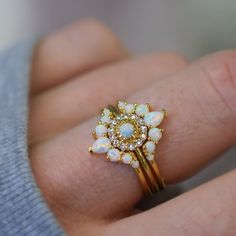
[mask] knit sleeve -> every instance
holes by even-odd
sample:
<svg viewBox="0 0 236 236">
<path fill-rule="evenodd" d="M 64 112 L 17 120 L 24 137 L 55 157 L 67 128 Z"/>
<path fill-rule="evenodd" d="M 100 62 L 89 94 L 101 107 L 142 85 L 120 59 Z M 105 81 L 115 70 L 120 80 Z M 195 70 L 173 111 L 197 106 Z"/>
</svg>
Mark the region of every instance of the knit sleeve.
<svg viewBox="0 0 236 236">
<path fill-rule="evenodd" d="M 20 236 L 25 235 L 34 236 L 55 236 L 64 235 L 63 231 L 45 202 L 40 191 L 37 186 L 32 174 L 32 171 L 29 163 L 27 149 L 27 128 L 28 106 L 28 88 L 30 72 L 30 64 L 32 51 L 34 46 L 34 42 L 27 42 L 15 46 L 1 53 L 0 54 L 0 235 L 9 236 Z"/>
</svg>

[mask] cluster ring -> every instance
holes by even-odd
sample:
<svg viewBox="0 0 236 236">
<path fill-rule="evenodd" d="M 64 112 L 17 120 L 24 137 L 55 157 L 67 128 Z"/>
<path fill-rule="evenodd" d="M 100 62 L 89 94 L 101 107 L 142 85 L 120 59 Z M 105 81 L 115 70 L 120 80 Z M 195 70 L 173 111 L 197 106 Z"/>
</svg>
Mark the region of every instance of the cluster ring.
<svg viewBox="0 0 236 236">
<path fill-rule="evenodd" d="M 134 169 L 146 194 L 150 195 L 161 190 L 165 187 L 164 181 L 160 173 L 159 168 L 154 158 L 154 154 L 156 145 L 162 137 L 163 131 L 159 126 L 167 115 L 166 110 L 156 111 L 152 111 L 150 104 L 131 104 L 124 101 L 119 101 L 116 107 L 111 105 L 104 109 L 103 110 L 98 124 L 93 132 L 93 135 L 96 140 L 90 148 L 89 146 L 89 152 L 93 154 L 100 154 L 107 153 L 107 160 L 114 162 L 119 162 L 131 165 Z"/>
</svg>

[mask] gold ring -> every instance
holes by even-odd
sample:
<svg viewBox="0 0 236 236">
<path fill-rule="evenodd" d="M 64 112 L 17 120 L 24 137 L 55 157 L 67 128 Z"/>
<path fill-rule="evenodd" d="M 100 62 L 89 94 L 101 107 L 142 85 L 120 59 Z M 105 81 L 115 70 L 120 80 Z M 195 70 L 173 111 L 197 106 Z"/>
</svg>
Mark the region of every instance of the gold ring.
<svg viewBox="0 0 236 236">
<path fill-rule="evenodd" d="M 131 165 L 134 169 L 142 185 L 145 194 L 150 195 L 164 189 L 165 185 L 163 178 L 161 176 L 159 168 L 154 158 L 155 146 L 161 138 L 163 133 L 163 129 L 157 128 L 167 116 L 167 112 L 165 110 L 157 111 L 152 111 L 150 104 L 130 104 L 123 101 L 119 101 L 116 107 L 111 105 L 104 109 L 103 110 L 98 124 L 92 134 L 96 140 L 90 148 L 89 146 L 89 152 L 93 154 L 100 154 L 107 153 L 107 160 L 114 162 L 118 162 Z"/>
</svg>

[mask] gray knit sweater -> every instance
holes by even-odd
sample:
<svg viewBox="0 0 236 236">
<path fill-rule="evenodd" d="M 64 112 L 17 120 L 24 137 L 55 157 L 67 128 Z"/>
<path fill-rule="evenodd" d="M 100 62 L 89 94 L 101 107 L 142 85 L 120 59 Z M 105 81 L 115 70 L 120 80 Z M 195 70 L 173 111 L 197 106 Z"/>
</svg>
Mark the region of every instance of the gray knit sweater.
<svg viewBox="0 0 236 236">
<path fill-rule="evenodd" d="M 27 124 L 28 102 L 28 86 L 30 63 L 33 44 L 28 42 L 16 46 L 1 53 L 0 56 L 0 236 L 15 236 L 30 235 L 28 236 L 40 235 L 47 236 L 64 235 L 61 228 L 47 206 L 34 180 L 28 158 L 27 149 Z"/>
</svg>

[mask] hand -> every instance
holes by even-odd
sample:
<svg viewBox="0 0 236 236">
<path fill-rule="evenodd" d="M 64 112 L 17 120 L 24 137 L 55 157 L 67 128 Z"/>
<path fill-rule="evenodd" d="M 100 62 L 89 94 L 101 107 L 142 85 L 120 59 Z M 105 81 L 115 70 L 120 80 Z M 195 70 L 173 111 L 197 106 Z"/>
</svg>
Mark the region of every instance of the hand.
<svg viewBox="0 0 236 236">
<path fill-rule="evenodd" d="M 140 103 L 149 102 L 157 109 L 166 108 L 170 116 L 164 124 L 165 134 L 157 149 L 159 157 L 157 161 L 163 176 L 167 184 L 178 182 L 191 176 L 221 153 L 235 144 L 236 132 L 236 53 L 232 51 L 219 52 L 189 64 L 180 55 L 160 53 L 137 57 L 132 57 L 111 32 L 100 23 L 90 20 L 81 22 L 43 39 L 36 50 L 32 68 L 32 78 L 30 102 L 29 141 L 29 150 L 32 167 L 36 180 L 48 204 L 68 235 L 191 235 L 236 235 L 235 219 L 236 213 L 236 190 L 235 186 L 236 172 L 233 171 L 161 205 L 142 213 L 136 214 L 132 206 L 143 197 L 142 189 L 132 168 L 124 165 L 107 162 L 103 156 L 96 158 L 86 151 L 93 141 L 91 133 L 97 122 L 100 109 L 109 104 L 113 104 L 119 99 L 126 99 L 130 102 Z"/>
</svg>

